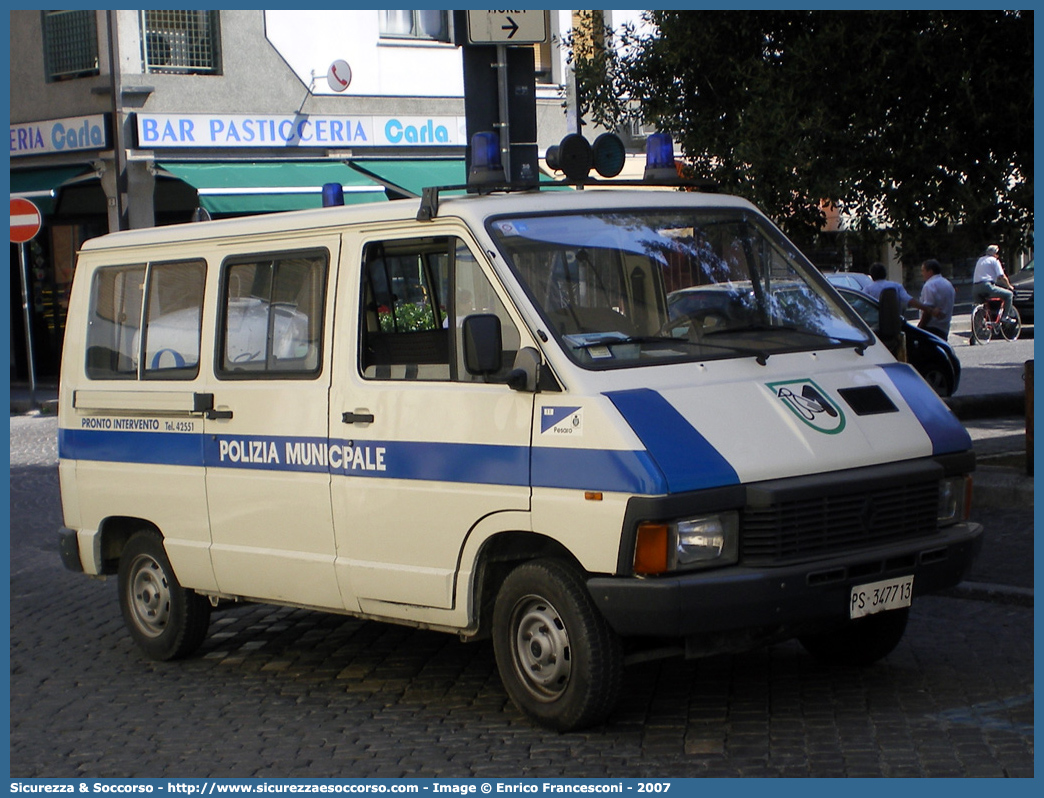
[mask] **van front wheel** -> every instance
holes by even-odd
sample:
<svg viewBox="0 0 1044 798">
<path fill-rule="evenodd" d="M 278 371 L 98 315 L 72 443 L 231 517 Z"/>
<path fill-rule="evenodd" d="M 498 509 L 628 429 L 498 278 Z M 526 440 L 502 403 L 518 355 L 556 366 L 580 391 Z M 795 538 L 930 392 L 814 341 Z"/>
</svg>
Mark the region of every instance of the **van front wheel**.
<svg viewBox="0 0 1044 798">
<path fill-rule="evenodd" d="M 494 606 L 493 623 L 494 650 L 501 679 L 510 698 L 522 712 L 541 725 L 561 731 L 570 731 L 599 723 L 607 717 L 616 703 L 622 678 L 622 656 L 619 639 L 596 608 L 581 576 L 576 570 L 557 560 L 544 559 L 528 562 L 514 569 L 503 582 Z"/>
<path fill-rule="evenodd" d="M 155 533 L 143 531 L 133 535 L 126 545 L 120 559 L 118 578 L 119 600 L 125 623 L 134 641 L 150 658 L 161 661 L 182 658 L 194 652 L 206 637 L 210 616 L 210 603 L 193 591 L 183 588 L 177 580 L 165 552 L 161 538 Z"/>
</svg>

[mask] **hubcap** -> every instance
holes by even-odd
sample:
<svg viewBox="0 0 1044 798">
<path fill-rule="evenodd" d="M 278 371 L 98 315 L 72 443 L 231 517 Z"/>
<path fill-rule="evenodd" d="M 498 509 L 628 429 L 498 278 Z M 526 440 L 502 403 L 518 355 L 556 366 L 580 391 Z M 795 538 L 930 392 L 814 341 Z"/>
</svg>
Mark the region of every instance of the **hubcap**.
<svg viewBox="0 0 1044 798">
<path fill-rule="evenodd" d="M 159 563 L 150 556 L 140 555 L 133 564 L 129 587 L 129 603 L 136 625 L 143 634 L 150 637 L 157 637 L 165 631 L 170 617 L 171 599 L 170 588 L 166 577 Z"/>
<path fill-rule="evenodd" d="M 551 701 L 558 697 L 568 686 L 572 663 L 568 633 L 558 612 L 548 601 L 536 596 L 524 597 L 515 607 L 513 627 L 516 631 L 514 651 L 516 667 L 531 694 L 540 700 Z"/>
</svg>

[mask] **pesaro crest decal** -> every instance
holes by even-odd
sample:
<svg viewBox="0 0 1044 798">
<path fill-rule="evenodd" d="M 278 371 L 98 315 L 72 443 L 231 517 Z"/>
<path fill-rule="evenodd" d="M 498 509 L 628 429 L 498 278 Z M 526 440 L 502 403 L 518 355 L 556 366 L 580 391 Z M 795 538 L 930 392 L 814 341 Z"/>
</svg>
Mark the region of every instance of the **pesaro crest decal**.
<svg viewBox="0 0 1044 798">
<path fill-rule="evenodd" d="M 843 410 L 811 379 L 803 379 L 780 382 L 767 383 L 767 387 L 799 418 L 807 425 L 820 432 L 827 434 L 838 434 L 844 429 L 846 422 Z"/>
</svg>

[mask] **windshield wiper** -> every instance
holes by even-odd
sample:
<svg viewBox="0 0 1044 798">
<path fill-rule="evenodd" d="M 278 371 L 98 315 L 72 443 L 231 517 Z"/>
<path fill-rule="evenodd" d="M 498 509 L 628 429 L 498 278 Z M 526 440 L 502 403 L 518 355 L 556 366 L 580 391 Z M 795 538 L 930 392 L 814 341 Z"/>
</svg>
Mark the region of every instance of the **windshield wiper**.
<svg viewBox="0 0 1044 798">
<path fill-rule="evenodd" d="M 634 336 L 622 337 L 615 335 L 607 334 L 607 337 L 569 344 L 575 349 L 587 349 L 599 346 L 610 346 L 622 344 L 672 344 L 685 345 L 698 348 L 710 348 L 723 351 L 737 352 L 742 354 L 756 357 L 759 364 L 766 365 L 769 354 L 761 350 L 722 344 L 711 343 L 704 341 L 695 341 L 688 338 L 678 338 L 670 336 Z"/>
<path fill-rule="evenodd" d="M 624 344 L 665 343 L 663 342 L 690 344 L 695 343 L 687 339 L 675 338 L 668 336 L 625 336 L 617 334 L 606 333 L 604 337 L 592 338 L 576 342 L 570 341 L 570 346 L 575 349 L 586 349 L 598 346 L 608 346 Z"/>
<path fill-rule="evenodd" d="M 794 325 L 770 325 L 761 323 L 738 327 L 717 329 L 704 332 L 704 337 L 730 333 L 765 332 L 785 332 L 833 342 L 840 346 L 844 345 L 853 346 L 857 354 L 862 356 L 870 344 L 863 340 L 853 339 L 830 335 L 826 333 Z"/>
</svg>

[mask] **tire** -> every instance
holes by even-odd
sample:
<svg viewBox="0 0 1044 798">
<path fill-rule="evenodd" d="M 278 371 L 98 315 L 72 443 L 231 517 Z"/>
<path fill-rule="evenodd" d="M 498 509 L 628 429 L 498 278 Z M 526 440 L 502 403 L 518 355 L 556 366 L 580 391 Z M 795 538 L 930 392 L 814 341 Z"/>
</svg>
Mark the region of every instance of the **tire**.
<svg viewBox="0 0 1044 798">
<path fill-rule="evenodd" d="M 183 588 L 177 580 L 165 552 L 161 536 L 152 532 L 143 531 L 134 534 L 127 543 L 120 558 L 118 577 L 119 600 L 124 621 L 134 641 L 151 659 L 163 661 L 186 657 L 199 648 L 206 636 L 209 624 L 211 607 L 207 600 L 193 591 Z"/>
<path fill-rule="evenodd" d="M 979 343 L 984 344 L 989 342 L 992 337 L 991 327 L 987 318 L 987 311 L 984 305 L 978 305 L 972 310 L 971 323 L 971 334 L 973 343 Z"/>
<path fill-rule="evenodd" d="M 1018 339 L 1021 333 L 1022 327 L 1022 321 L 1018 310 L 1013 305 L 1010 315 L 1002 320 L 1000 327 L 1001 332 L 1004 338 L 1009 341 L 1014 341 Z"/>
<path fill-rule="evenodd" d="M 909 607 L 887 611 L 853 620 L 834 630 L 800 637 L 799 642 L 815 658 L 827 664 L 845 666 L 864 666 L 869 665 L 887 656 L 897 647 L 905 631 L 909 615 Z"/>
<path fill-rule="evenodd" d="M 580 574 L 573 568 L 557 560 L 533 560 L 514 569 L 503 582 L 495 603 L 493 617 L 493 644 L 498 668 L 505 690 L 517 708 L 538 724 L 559 731 L 570 731 L 601 723 L 616 705 L 622 679 L 622 652 L 619 639 L 597 609 Z"/>
<path fill-rule="evenodd" d="M 924 379 L 940 397 L 949 397 L 952 393 L 951 377 L 948 370 L 943 368 L 938 361 L 932 361 L 921 374 Z"/>
</svg>

